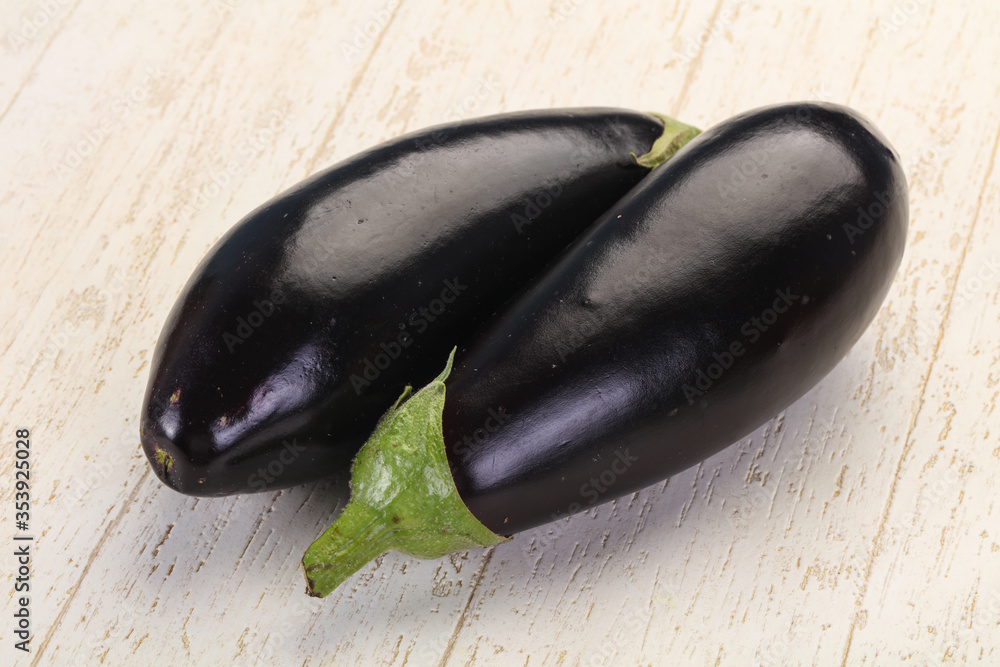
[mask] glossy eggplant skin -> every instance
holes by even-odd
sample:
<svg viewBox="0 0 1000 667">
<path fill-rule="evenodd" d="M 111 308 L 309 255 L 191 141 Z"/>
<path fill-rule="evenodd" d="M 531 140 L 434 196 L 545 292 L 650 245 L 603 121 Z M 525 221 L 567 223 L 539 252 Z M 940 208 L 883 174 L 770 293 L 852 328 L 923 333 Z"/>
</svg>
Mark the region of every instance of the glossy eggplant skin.
<svg viewBox="0 0 1000 667">
<path fill-rule="evenodd" d="M 808 391 L 843 358 L 874 317 L 888 291 L 902 257 L 908 225 L 906 182 L 897 154 L 874 126 L 851 110 L 830 104 L 789 104 L 747 112 L 706 131 L 661 166 L 576 240 L 555 263 L 458 355 L 447 389 L 443 418 L 445 443 L 459 493 L 474 515 L 493 532 L 508 535 L 656 483 L 704 459 L 752 431 Z"/>
<path fill-rule="evenodd" d="M 464 340 L 575 237 L 650 171 L 636 165 L 629 154 L 646 152 L 663 129 L 661 121 L 647 114 L 600 108 L 515 113 L 450 124 L 411 134 L 364 152 L 313 177 L 264 204 L 230 230 L 195 271 L 167 319 L 154 354 L 141 419 L 141 443 L 160 480 L 184 494 L 209 496 L 276 489 L 332 475 L 346 468 L 381 416 L 407 384 L 432 379 L 450 348 Z"/>
</svg>

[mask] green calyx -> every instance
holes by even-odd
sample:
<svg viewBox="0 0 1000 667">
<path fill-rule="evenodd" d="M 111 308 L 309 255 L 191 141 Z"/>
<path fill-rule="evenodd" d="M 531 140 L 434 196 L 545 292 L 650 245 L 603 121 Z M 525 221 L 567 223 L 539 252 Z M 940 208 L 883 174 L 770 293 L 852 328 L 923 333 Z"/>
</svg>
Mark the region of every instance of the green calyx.
<svg viewBox="0 0 1000 667">
<path fill-rule="evenodd" d="M 160 466 L 164 474 L 168 473 L 172 468 L 174 462 L 172 457 L 166 452 L 158 447 L 156 447 L 154 457 L 156 461 Z"/>
<path fill-rule="evenodd" d="M 665 162 L 684 146 L 702 132 L 698 129 L 680 122 L 667 116 L 653 112 L 648 112 L 664 122 L 664 130 L 660 137 L 655 141 L 649 152 L 637 157 L 633 152 L 631 155 L 638 165 L 652 169 Z"/>
<path fill-rule="evenodd" d="M 453 349 L 443 372 L 429 384 L 411 396 L 409 386 L 379 422 L 373 434 L 357 455 L 352 467 L 351 479 L 352 497 L 342 514 L 307 550 L 302 560 L 307 582 L 307 593 L 323 598 L 370 561 L 390 549 L 421 558 L 434 558 L 475 547 L 496 545 L 510 539 L 490 532 L 468 509 L 458 494 L 447 459 L 442 429 L 442 417 L 446 391 L 444 383 L 450 372 L 455 352 Z"/>
</svg>

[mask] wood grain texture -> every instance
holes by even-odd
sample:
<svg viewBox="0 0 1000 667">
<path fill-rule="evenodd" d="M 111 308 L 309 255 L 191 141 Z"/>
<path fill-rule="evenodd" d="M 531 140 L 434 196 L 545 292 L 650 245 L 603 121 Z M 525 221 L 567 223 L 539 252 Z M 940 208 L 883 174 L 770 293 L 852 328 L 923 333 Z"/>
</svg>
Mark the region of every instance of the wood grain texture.
<svg viewBox="0 0 1000 667">
<path fill-rule="evenodd" d="M 27 425 L 33 433 L 33 641 L 30 656 L 13 650 L 9 626 L 15 595 L 4 594 L 2 664 L 755 665 L 1000 664 L 1000 335 L 1000 163 L 999 4 L 983 0 L 815 3 L 724 0 L 706 3 L 574 0 L 329 2 L 122 3 L 111 0 L 13 1 L 0 7 L 0 178 L 0 232 L 4 293 L 0 309 L 2 470 L 12 470 L 14 429 Z M 703 128 L 756 105 L 797 99 L 822 99 L 849 104 L 874 120 L 902 154 L 910 186 L 911 228 L 902 267 L 877 320 L 839 366 L 804 398 L 727 450 L 660 485 L 520 535 L 510 544 L 429 562 L 388 553 L 347 583 L 343 594 L 321 601 L 306 597 L 298 558 L 343 504 L 344 481 L 334 480 L 268 494 L 198 501 L 160 486 L 138 447 L 136 422 L 153 346 L 169 306 L 209 246 L 247 211 L 313 172 L 384 139 L 441 121 L 525 108 L 603 105 L 663 111 Z M 4 540 L 11 536 L 13 491 L 4 479 Z M 13 591 L 14 560 L 3 558 L 4 592 Z"/>
</svg>

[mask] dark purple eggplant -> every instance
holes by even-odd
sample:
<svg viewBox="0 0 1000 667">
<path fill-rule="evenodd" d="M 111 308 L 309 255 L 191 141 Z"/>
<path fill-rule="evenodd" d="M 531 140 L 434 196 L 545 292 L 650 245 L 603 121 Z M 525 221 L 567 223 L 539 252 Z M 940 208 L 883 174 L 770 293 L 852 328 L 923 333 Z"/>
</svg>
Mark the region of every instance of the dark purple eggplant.
<svg viewBox="0 0 1000 667">
<path fill-rule="evenodd" d="M 212 496 L 284 487 L 345 471 L 381 415 L 408 382 L 431 380 L 450 347 L 463 341 L 594 220 L 649 172 L 631 157 L 672 136 L 680 143 L 698 131 L 645 114 L 613 109 L 584 109 L 513 113 L 432 128 L 381 145 L 322 172 L 264 204 L 237 224 L 213 249 L 188 282 L 168 318 L 155 351 L 141 418 L 141 443 L 161 481 L 185 494 Z"/>
<path fill-rule="evenodd" d="M 829 104 L 792 104 L 765 108 L 739 115 L 703 133 L 657 169 L 574 242 L 470 343 L 434 382 L 392 408 L 357 458 L 352 475 L 353 499 L 339 519 L 307 551 L 304 562 L 310 593 L 324 596 L 364 562 L 362 556 L 391 548 L 423 557 L 443 555 L 449 548 L 496 544 L 508 536 L 658 482 L 706 458 L 755 429 L 809 390 L 842 359 L 876 315 L 902 259 L 908 223 L 907 190 L 898 156 L 873 124 L 849 109 Z"/>
</svg>

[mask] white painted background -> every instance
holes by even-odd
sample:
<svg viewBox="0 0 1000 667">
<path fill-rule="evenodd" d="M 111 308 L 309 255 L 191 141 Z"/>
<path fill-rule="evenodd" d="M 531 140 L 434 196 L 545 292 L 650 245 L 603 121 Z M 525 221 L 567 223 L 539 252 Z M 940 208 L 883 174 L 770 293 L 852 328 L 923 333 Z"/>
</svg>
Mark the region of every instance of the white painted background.
<svg viewBox="0 0 1000 667">
<path fill-rule="evenodd" d="M 213 0 L 180 4 L 102 0 L 5 0 L 0 9 L 0 263 L 3 285 L 0 307 L 0 473 L 2 664 L 727 665 L 875 665 L 1000 664 L 1000 336 L 1000 172 L 995 168 L 1000 125 L 1000 5 L 994 1 L 690 2 L 568 0 L 312 2 Z M 878 319 L 846 358 L 817 388 L 759 430 L 696 468 L 622 500 L 518 536 L 512 543 L 431 563 L 388 554 L 325 601 L 307 598 L 298 562 L 303 550 L 333 517 L 335 486 L 328 482 L 262 495 L 197 501 L 160 486 L 139 450 L 136 423 L 153 343 L 180 287 L 214 240 L 248 211 L 306 176 L 379 141 L 451 118 L 530 108 L 602 104 L 665 112 L 703 128 L 759 104 L 821 98 L 850 105 L 872 118 L 901 152 L 909 180 L 912 216 L 906 257 Z M 34 650 L 28 657 L 12 650 L 13 432 L 22 425 L 33 429 Z M 232 159 L 242 173 L 218 186 L 211 179 Z"/>
</svg>

